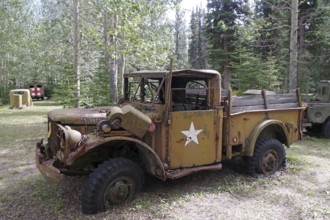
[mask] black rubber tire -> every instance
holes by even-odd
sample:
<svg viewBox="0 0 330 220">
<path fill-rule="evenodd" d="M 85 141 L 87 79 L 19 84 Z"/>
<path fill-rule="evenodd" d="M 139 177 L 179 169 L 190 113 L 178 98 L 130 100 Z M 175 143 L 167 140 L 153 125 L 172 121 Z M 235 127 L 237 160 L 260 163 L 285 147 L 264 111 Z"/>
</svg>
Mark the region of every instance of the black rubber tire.
<svg viewBox="0 0 330 220">
<path fill-rule="evenodd" d="M 269 176 L 274 174 L 281 167 L 286 167 L 286 153 L 284 149 L 283 144 L 276 139 L 270 138 L 268 139 L 258 139 L 255 146 L 254 155 L 248 158 L 248 171 L 249 175 L 254 176 L 257 174 L 261 174 L 265 176 Z"/>
<path fill-rule="evenodd" d="M 324 138 L 330 138 L 330 119 L 326 119 L 328 120 L 323 124 L 322 131 L 322 133 Z"/>
<path fill-rule="evenodd" d="M 137 192 L 141 191 L 144 180 L 144 174 L 141 168 L 137 164 L 126 158 L 115 158 L 107 161 L 100 165 L 89 177 L 83 186 L 82 195 L 82 212 L 85 214 L 93 214 L 105 211 L 113 205 L 117 205 L 124 204 L 133 200 Z"/>
<path fill-rule="evenodd" d="M 312 126 L 310 127 L 306 127 L 306 129 L 308 132 L 315 133 L 321 133 L 322 131 L 322 125 L 320 124 L 312 124 Z"/>
</svg>

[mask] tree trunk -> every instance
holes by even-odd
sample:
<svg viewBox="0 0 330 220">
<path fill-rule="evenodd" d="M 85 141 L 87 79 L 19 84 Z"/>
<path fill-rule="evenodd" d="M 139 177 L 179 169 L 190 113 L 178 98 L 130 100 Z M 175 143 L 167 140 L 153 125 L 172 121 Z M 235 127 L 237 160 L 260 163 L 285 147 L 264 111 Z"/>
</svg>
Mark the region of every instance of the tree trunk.
<svg viewBox="0 0 330 220">
<path fill-rule="evenodd" d="M 74 105 L 75 107 L 79 107 L 80 93 L 80 75 L 79 60 L 80 46 L 80 42 L 79 23 L 78 17 L 79 11 L 79 0 L 74 0 L 73 3 L 73 12 L 74 32 L 74 59 L 73 63 L 74 67 L 74 72 L 76 88 L 75 95 Z"/>
<path fill-rule="evenodd" d="M 300 16 L 298 29 L 299 31 L 299 43 L 298 56 L 299 62 L 298 67 L 300 83 L 300 88 L 303 93 L 308 93 L 308 71 L 305 70 L 309 67 L 307 67 L 305 61 L 306 48 L 305 41 L 305 24 L 306 16 Z"/>
<path fill-rule="evenodd" d="M 299 21 L 299 49 L 300 47 L 299 52 L 299 57 L 304 58 L 306 53 L 305 36 L 305 29 L 304 25 L 305 23 L 305 19 L 303 18 L 302 17 Z"/>
<path fill-rule="evenodd" d="M 223 86 L 225 90 L 228 90 L 229 88 L 229 69 L 227 64 L 224 65 L 224 68 L 223 77 L 224 75 L 223 80 Z"/>
<path fill-rule="evenodd" d="M 224 65 L 223 76 L 223 86 L 225 90 L 228 90 L 229 88 L 229 77 L 230 73 L 227 61 Z M 224 46 L 224 51 L 227 55 L 228 53 L 228 48 L 226 43 Z"/>
<path fill-rule="evenodd" d="M 291 17 L 291 24 L 290 43 L 290 57 L 289 76 L 289 92 L 291 92 L 297 88 L 297 53 L 298 55 L 297 46 L 297 37 L 298 17 L 298 0 L 292 0 L 292 4 L 291 8 L 292 12 Z"/>
<path fill-rule="evenodd" d="M 112 47 L 110 55 L 108 61 L 108 67 L 110 90 L 110 97 L 112 102 L 117 102 L 118 100 L 117 86 L 118 74 L 116 64 L 116 39 L 115 35 L 111 34 L 109 36 L 109 43 L 110 43 Z M 111 15 L 110 20 L 110 28 L 114 30 L 116 25 L 116 15 Z"/>
<path fill-rule="evenodd" d="M 114 29 L 115 27 L 115 15 L 109 15 L 107 11 L 105 9 L 104 12 L 104 22 L 103 27 L 104 49 L 104 56 L 107 64 L 106 66 L 106 70 L 108 74 L 108 80 L 110 91 L 110 97 L 109 97 L 111 102 L 117 102 L 118 97 L 117 88 L 117 80 L 118 76 L 116 65 L 116 55 L 115 50 L 116 40 L 114 35 L 112 34 L 108 34 L 109 30 Z"/>
<path fill-rule="evenodd" d="M 125 55 L 123 54 L 122 53 L 118 62 L 118 68 L 119 72 L 118 77 L 118 95 L 119 97 L 123 97 L 124 91 L 123 92 L 124 81 L 125 65 Z"/>
<path fill-rule="evenodd" d="M 207 60 L 207 50 L 206 52 L 207 44 L 207 40 L 204 33 L 202 31 L 201 36 L 202 50 L 203 64 L 203 68 L 208 69 L 209 69 L 209 66 Z M 205 28 L 205 9 L 203 9 L 201 13 L 202 13 L 201 21 L 202 25 L 201 23 L 201 28 L 202 30 L 204 26 Z"/>
</svg>

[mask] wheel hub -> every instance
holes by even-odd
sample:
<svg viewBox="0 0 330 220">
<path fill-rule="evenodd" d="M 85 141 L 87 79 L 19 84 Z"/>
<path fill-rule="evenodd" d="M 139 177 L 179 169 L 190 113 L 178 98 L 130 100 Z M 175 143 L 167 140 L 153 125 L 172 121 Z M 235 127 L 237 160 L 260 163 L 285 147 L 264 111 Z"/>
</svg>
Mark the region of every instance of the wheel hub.
<svg viewBox="0 0 330 220">
<path fill-rule="evenodd" d="M 130 198 L 134 193 L 134 185 L 129 177 L 121 177 L 116 179 L 108 185 L 105 195 L 105 205 L 108 206 L 120 204 L 124 203 L 130 199 Z"/>
<path fill-rule="evenodd" d="M 265 153 L 263 158 L 262 159 L 262 170 L 264 174 L 268 175 L 272 174 L 278 169 L 279 165 L 279 157 L 276 151 L 272 150 L 270 150 Z"/>
</svg>

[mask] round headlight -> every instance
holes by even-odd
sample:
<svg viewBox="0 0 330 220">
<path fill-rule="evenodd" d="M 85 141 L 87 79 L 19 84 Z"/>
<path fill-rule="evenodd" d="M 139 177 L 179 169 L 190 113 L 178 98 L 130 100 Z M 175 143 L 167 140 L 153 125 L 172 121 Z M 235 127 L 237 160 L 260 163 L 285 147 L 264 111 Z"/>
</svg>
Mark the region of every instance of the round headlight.
<svg viewBox="0 0 330 220">
<path fill-rule="evenodd" d="M 75 148 L 75 147 L 81 140 L 82 136 L 80 132 L 75 130 L 71 130 L 73 129 L 67 131 L 68 137 L 68 144 L 70 148 L 71 149 Z"/>
</svg>

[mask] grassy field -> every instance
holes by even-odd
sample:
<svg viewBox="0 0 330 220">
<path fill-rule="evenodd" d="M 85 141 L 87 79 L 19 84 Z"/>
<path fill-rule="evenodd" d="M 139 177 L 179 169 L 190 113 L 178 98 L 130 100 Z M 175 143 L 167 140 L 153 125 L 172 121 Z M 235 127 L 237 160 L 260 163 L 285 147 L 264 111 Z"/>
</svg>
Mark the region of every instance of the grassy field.
<svg viewBox="0 0 330 220">
<path fill-rule="evenodd" d="M 287 151 L 288 161 L 287 169 L 280 172 L 270 178 L 251 178 L 244 173 L 245 169 L 244 162 L 239 159 L 224 163 L 224 169 L 220 171 L 202 172 L 177 180 L 163 182 L 147 176 L 143 191 L 133 203 L 118 207 L 114 207 L 107 212 L 91 216 L 82 215 L 80 209 L 80 200 L 81 186 L 86 177 L 67 177 L 58 185 L 48 184 L 41 176 L 35 166 L 35 145 L 38 140 L 45 137 L 47 132 L 47 112 L 60 106 L 55 106 L 48 102 L 36 102 L 35 106 L 20 110 L 1 107 L 0 109 L 0 219 L 161 219 L 330 219 L 330 140 L 306 137 L 304 141 L 296 143 Z"/>
</svg>

